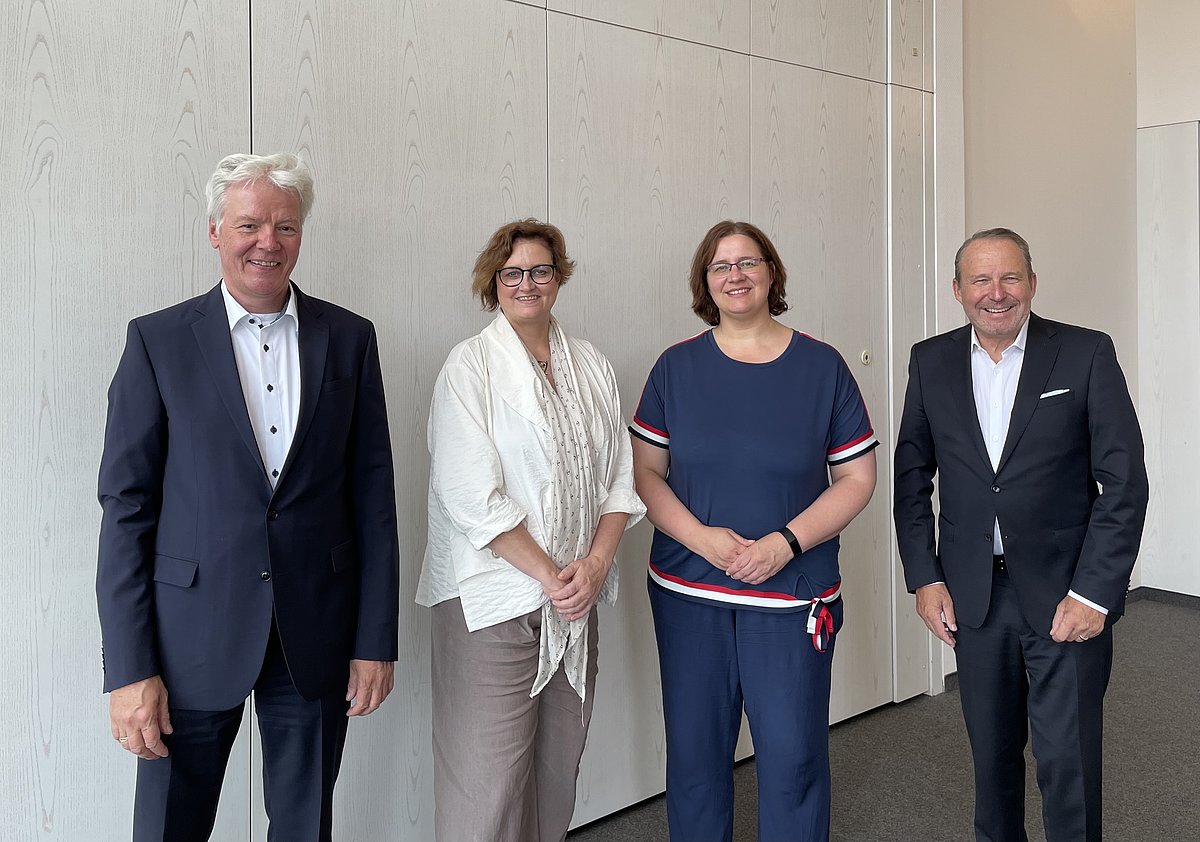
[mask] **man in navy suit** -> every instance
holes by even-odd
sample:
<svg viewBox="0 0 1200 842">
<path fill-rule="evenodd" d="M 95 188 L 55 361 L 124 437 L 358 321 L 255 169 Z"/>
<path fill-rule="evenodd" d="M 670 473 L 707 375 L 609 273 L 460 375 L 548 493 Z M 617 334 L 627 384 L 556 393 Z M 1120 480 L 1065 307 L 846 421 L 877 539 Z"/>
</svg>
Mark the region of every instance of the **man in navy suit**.
<svg viewBox="0 0 1200 842">
<path fill-rule="evenodd" d="M 895 521 L 907 585 L 929 630 L 956 650 L 961 701 L 975 763 L 975 838 L 981 842 L 1024 841 L 1024 750 L 1031 725 L 1047 842 L 1101 840 L 1102 702 L 1111 671 L 1112 625 L 1121 614 L 1142 531 L 1148 494 L 1140 429 L 1111 338 L 1103 333 L 1039 318 L 1030 309 L 1037 285 L 1027 242 L 1010 229 L 989 229 L 970 236 L 956 255 L 953 289 L 971 324 L 914 345 L 895 461 Z M 940 482 L 936 537 L 931 497 L 935 473 Z"/>
<path fill-rule="evenodd" d="M 364 716 L 377 709 L 393 688 L 398 629 L 398 550 L 393 468 L 376 334 L 369 320 L 305 294 L 291 280 L 313 196 L 312 175 L 294 155 L 268 156 L 230 155 L 221 161 L 208 185 L 209 239 L 219 253 L 223 280 L 206 294 L 130 322 L 124 353 L 112 382 L 99 483 L 102 518 L 97 585 L 112 736 L 139 760 L 134 814 L 134 840 L 206 840 L 211 833 L 226 765 L 246 700 L 253 691 L 262 739 L 266 803 L 272 841 L 330 840 L 332 794 L 346 734 L 347 716 Z"/>
</svg>

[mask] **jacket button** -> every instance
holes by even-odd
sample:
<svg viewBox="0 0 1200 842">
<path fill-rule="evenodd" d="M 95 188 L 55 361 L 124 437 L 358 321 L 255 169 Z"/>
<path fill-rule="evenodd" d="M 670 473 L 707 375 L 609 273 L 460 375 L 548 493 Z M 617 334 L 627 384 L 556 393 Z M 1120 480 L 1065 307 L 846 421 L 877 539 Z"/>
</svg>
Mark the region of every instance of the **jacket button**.
<svg viewBox="0 0 1200 842">
<path fill-rule="evenodd" d="M 274 520 L 278 519 L 279 515 L 278 511 L 273 509 L 268 512 L 267 516 L 269 520 Z"/>
<path fill-rule="evenodd" d="M 998 493 L 1001 492 L 1001 487 L 997 485 L 993 485 L 991 489 L 994 493 Z"/>
<path fill-rule="evenodd" d="M 264 571 L 259 575 L 263 582 L 267 582 L 271 580 L 271 573 L 268 571 Z"/>
</svg>

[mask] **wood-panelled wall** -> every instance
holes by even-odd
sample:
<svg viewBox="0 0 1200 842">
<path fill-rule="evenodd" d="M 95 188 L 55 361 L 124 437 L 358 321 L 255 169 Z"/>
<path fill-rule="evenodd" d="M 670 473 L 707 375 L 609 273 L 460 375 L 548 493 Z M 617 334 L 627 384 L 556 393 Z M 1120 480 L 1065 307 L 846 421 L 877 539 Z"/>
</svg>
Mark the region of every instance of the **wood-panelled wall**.
<svg viewBox="0 0 1200 842">
<path fill-rule="evenodd" d="M 836 345 L 858 377 L 881 440 L 879 491 L 842 542 L 848 619 L 835 659 L 834 720 L 931 688 L 929 642 L 895 576 L 889 513 L 890 449 L 909 343 L 931 332 L 934 195 L 933 0 L 411 0 L 347 5 L 326 0 L 10 0 L 0 12 L 0 243 L 8 329 L 0 333 L 4 498 L 0 513 L 7 581 L 0 604 L 0 651 L 8 668 L 0 689 L 0 839 L 116 840 L 129 838 L 134 766 L 109 737 L 93 591 L 98 509 L 94 489 L 109 382 L 129 319 L 199 293 L 218 281 L 218 262 L 206 240 L 203 186 L 217 160 L 231 151 L 298 151 L 316 172 L 317 197 L 295 278 L 304 289 L 366 314 L 379 328 L 397 464 L 402 548 L 402 634 L 397 690 L 379 714 L 353 724 L 337 798 L 337 839 L 432 839 L 428 615 L 412 603 L 424 544 L 427 466 L 425 423 L 433 380 L 449 347 L 490 320 L 469 296 L 469 268 L 493 228 L 519 215 L 547 218 L 562 227 L 579 269 L 560 297 L 557 313 L 570 331 L 594 341 L 615 363 L 627 415 L 658 352 L 703 327 L 689 311 L 685 276 L 692 249 L 710 224 L 725 217 L 751 219 L 769 231 L 790 269 L 788 323 Z M 601 685 L 581 778 L 577 822 L 593 819 L 662 790 L 664 759 L 656 658 L 644 584 L 649 524 L 630 531 L 621 550 L 622 600 L 601 616 Z M 247 726 L 231 764 L 215 840 L 265 839 L 256 747 Z"/>
</svg>

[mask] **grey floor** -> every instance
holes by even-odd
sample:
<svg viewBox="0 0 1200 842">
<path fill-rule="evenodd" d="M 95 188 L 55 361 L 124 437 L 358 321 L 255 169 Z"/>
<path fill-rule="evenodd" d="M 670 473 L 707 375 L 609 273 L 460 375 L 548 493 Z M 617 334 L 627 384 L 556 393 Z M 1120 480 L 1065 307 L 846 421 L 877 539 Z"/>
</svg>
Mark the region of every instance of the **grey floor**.
<svg viewBox="0 0 1200 842">
<path fill-rule="evenodd" d="M 1105 709 L 1105 838 L 1111 842 L 1197 842 L 1200 838 L 1200 600 L 1145 590 L 1135 591 L 1124 618 L 1114 627 L 1115 661 Z M 830 736 L 833 780 L 832 839 L 836 842 L 965 842 L 972 839 L 972 767 L 956 690 L 937 697 L 921 697 L 874 711 L 833 727 Z M 667 839 L 664 802 L 660 796 L 571 833 L 568 842 L 629 842 Z M 736 768 L 735 841 L 757 841 L 754 763 L 751 759 Z M 1041 828 L 1040 803 L 1029 756 L 1027 826 L 1031 842 L 1046 842 Z"/>
</svg>

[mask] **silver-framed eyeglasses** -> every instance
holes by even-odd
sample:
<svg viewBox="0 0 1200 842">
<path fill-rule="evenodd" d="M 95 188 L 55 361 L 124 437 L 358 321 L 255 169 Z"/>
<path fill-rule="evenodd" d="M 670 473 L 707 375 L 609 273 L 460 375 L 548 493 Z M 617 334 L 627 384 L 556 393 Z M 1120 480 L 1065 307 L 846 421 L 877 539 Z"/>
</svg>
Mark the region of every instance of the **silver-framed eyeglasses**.
<svg viewBox="0 0 1200 842">
<path fill-rule="evenodd" d="M 539 264 L 528 269 L 512 266 L 500 268 L 496 273 L 497 280 L 506 287 L 515 287 L 521 284 L 526 273 L 530 275 L 532 281 L 537 284 L 542 285 L 549 283 L 554 277 L 556 269 L 552 264 Z"/>
<path fill-rule="evenodd" d="M 706 268 L 709 275 L 715 277 L 723 277 L 729 274 L 734 266 L 744 273 L 751 272 L 762 264 L 770 262 L 766 257 L 747 257 L 732 263 L 728 262 L 718 262 L 709 264 Z"/>
</svg>

